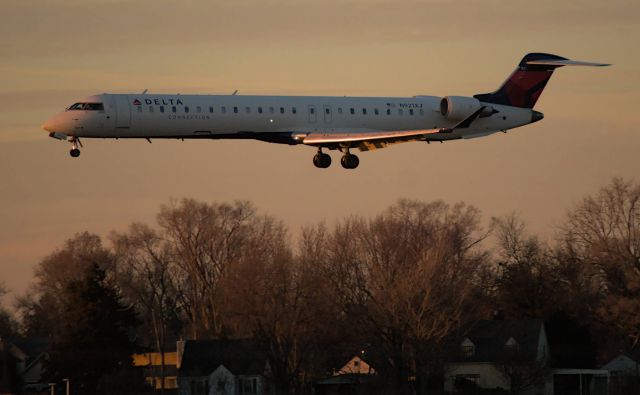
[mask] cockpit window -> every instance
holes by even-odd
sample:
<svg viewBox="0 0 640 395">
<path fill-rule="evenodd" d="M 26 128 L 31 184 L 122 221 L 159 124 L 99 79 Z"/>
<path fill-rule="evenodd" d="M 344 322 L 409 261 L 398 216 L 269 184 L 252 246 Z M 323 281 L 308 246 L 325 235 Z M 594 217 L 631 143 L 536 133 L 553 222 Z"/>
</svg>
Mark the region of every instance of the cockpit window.
<svg viewBox="0 0 640 395">
<path fill-rule="evenodd" d="M 104 107 L 103 103 L 76 103 L 74 104 L 67 109 L 70 110 L 75 110 L 94 111 L 104 111 Z"/>
</svg>

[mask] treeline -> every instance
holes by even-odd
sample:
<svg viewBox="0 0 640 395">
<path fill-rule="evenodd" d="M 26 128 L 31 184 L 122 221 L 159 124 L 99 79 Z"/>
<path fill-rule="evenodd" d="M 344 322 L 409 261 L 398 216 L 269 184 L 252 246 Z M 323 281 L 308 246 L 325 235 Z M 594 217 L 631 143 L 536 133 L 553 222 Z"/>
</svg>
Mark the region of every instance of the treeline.
<svg viewBox="0 0 640 395">
<path fill-rule="evenodd" d="M 0 313 L 0 331 L 50 339 L 51 379 L 69 377 L 90 393 L 94 391 L 126 393 L 124 388 L 114 389 L 112 377 L 125 377 L 130 354 L 141 347 L 165 352 L 177 338 L 194 339 L 254 338 L 267 350 L 278 393 L 307 393 L 313 380 L 325 376 L 338 357 L 367 346 L 381 354 L 384 365 L 376 367 L 391 391 L 401 392 L 410 385 L 420 394 L 430 385 L 426 378 L 438 376 L 449 340 L 468 324 L 479 319 L 545 319 L 557 333 L 584 334 L 597 352 L 583 360 L 608 357 L 612 352 L 635 347 L 640 339 L 640 184 L 616 179 L 593 195 L 584 198 L 568 211 L 553 243 L 546 243 L 529 233 L 515 214 L 493 219 L 490 227 L 482 228 L 480 212 L 470 205 L 401 200 L 372 218 L 350 216 L 329 227 L 321 223 L 303 228 L 295 244 L 281 220 L 259 213 L 249 202 L 207 203 L 185 198 L 161 207 L 155 226 L 135 222 L 124 232 L 113 232 L 106 241 L 91 233 L 78 234 L 38 264 L 32 289 L 18 300 L 19 320 Z"/>
</svg>

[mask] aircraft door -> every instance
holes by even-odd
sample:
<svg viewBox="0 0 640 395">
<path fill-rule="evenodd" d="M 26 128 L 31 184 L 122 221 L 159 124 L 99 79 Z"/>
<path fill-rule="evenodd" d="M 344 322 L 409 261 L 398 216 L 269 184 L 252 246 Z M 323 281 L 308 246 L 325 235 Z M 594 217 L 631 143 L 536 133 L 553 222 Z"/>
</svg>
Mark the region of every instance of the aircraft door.
<svg viewBox="0 0 640 395">
<path fill-rule="evenodd" d="M 116 106 L 116 128 L 129 128 L 131 123 L 131 110 L 128 98 L 128 95 L 114 95 L 115 102 Z"/>
<path fill-rule="evenodd" d="M 308 110 L 309 122 L 312 123 L 316 123 L 317 120 L 316 107 L 312 105 L 310 105 L 308 106 Z"/>
<path fill-rule="evenodd" d="M 324 105 L 323 108 L 324 118 L 324 122 L 327 123 L 331 123 L 332 119 L 332 114 L 331 106 L 327 105 Z"/>
</svg>

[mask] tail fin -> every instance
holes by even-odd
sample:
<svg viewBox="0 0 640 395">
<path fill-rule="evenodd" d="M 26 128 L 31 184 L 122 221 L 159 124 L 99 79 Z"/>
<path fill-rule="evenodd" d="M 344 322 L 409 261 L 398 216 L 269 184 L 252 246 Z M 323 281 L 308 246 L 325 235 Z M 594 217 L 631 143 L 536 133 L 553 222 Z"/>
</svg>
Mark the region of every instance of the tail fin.
<svg viewBox="0 0 640 395">
<path fill-rule="evenodd" d="M 517 68 L 503 84 L 498 90 L 492 93 L 474 95 L 474 97 L 482 102 L 505 105 L 524 108 L 533 108 L 550 78 L 556 68 L 568 65 L 595 66 L 607 66 L 608 64 L 595 63 L 576 61 L 572 61 L 556 55 L 541 53 L 529 53 L 522 59 Z"/>
</svg>

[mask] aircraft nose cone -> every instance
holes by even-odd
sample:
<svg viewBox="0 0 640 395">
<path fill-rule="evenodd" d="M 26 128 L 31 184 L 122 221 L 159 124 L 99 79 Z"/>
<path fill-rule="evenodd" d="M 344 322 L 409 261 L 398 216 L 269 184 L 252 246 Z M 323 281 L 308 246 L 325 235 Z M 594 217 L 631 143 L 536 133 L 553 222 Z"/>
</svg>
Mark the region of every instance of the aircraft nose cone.
<svg viewBox="0 0 640 395">
<path fill-rule="evenodd" d="M 51 118 L 47 120 L 41 125 L 41 128 L 48 132 L 54 132 L 54 127 Z"/>
<path fill-rule="evenodd" d="M 532 123 L 542 120 L 544 118 L 544 114 L 540 112 L 533 110 L 532 109 L 531 122 Z"/>
</svg>

